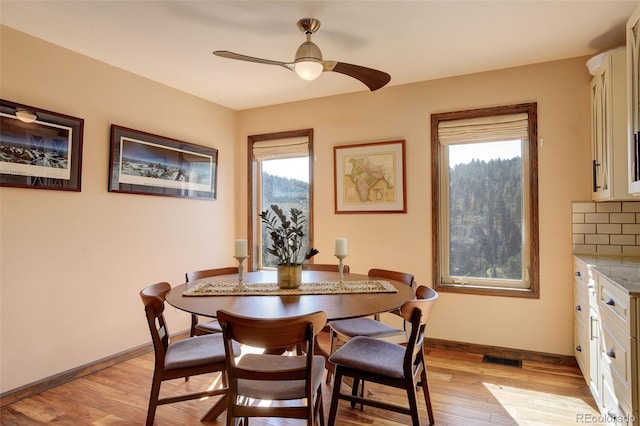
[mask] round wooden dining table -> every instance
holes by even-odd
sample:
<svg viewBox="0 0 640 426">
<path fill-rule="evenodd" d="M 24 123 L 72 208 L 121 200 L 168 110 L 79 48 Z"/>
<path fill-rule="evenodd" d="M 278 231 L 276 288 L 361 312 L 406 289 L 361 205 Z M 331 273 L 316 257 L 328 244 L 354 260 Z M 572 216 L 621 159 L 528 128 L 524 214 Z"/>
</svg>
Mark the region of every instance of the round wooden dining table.
<svg viewBox="0 0 640 426">
<path fill-rule="evenodd" d="M 189 288 L 200 283 L 209 281 L 237 283 L 238 274 L 216 276 L 181 284 L 174 287 L 166 296 L 166 301 L 176 308 L 191 313 L 207 317 L 216 318 L 218 310 L 225 310 L 234 314 L 256 318 L 281 318 L 301 315 L 319 311 L 326 312 L 328 321 L 333 320 L 368 316 L 393 310 L 414 297 L 413 289 L 402 282 L 353 273 L 344 275 L 344 282 L 378 279 L 387 281 L 399 291 L 392 293 L 307 294 L 303 295 L 257 295 L 183 296 L 183 292 Z M 303 270 L 302 275 L 302 282 L 312 282 L 339 281 L 339 272 Z M 258 271 L 243 274 L 243 283 L 276 283 L 276 271 Z"/>
<path fill-rule="evenodd" d="M 166 296 L 166 301 L 176 308 L 190 313 L 213 318 L 217 316 L 218 310 L 225 310 L 234 314 L 256 318 L 284 318 L 322 311 L 326 312 L 328 321 L 334 320 L 368 316 L 393 310 L 414 297 L 413 289 L 402 282 L 372 276 L 350 273 L 343 276 L 347 287 L 349 281 L 383 280 L 388 282 L 396 288 L 397 292 L 289 295 L 218 295 L 184 296 L 183 292 L 192 287 L 204 283 L 214 281 L 218 283 L 238 283 L 238 274 L 214 276 L 181 284 L 172 288 Z M 339 272 L 302 270 L 302 283 L 327 282 L 339 282 Z M 276 271 L 258 271 L 243 274 L 243 283 L 273 283 L 277 282 Z M 202 418 L 202 421 L 214 421 L 226 408 L 226 394 L 222 399 L 218 400 Z M 326 358 L 330 355 L 316 343 L 315 350 Z M 327 368 L 333 371 L 333 365 L 327 361 Z"/>
</svg>

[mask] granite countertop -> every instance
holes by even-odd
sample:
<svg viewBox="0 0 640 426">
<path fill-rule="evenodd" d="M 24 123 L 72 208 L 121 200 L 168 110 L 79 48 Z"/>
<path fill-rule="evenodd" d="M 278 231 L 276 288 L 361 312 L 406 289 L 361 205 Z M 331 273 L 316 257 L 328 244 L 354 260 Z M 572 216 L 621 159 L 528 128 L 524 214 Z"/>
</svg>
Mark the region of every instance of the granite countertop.
<svg viewBox="0 0 640 426">
<path fill-rule="evenodd" d="M 601 274 L 605 276 L 625 290 L 632 296 L 636 296 L 640 297 L 640 257 L 605 256 L 585 255 L 574 254 L 574 256 L 581 260 Z"/>
</svg>

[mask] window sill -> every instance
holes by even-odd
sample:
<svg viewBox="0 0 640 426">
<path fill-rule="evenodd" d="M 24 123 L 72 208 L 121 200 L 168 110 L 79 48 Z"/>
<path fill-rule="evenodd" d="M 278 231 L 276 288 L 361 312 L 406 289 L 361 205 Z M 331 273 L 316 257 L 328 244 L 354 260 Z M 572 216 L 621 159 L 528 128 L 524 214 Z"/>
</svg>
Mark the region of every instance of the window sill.
<svg viewBox="0 0 640 426">
<path fill-rule="evenodd" d="M 439 292 L 480 295 L 504 297 L 531 298 L 539 299 L 539 292 L 531 288 L 526 289 L 514 288 L 479 287 L 481 286 L 453 284 L 436 284 L 434 288 Z"/>
</svg>

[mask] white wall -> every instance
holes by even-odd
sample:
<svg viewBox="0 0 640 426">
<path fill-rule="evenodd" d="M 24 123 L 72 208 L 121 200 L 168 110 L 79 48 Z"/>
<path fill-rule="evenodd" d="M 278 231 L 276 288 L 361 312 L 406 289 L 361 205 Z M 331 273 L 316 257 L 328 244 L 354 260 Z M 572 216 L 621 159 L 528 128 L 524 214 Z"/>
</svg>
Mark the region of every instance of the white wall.
<svg viewBox="0 0 640 426">
<path fill-rule="evenodd" d="M 0 36 L 0 98 L 84 119 L 84 136 L 82 192 L 72 192 L 0 187 L 0 392 L 6 391 L 148 342 L 149 334 L 138 292 L 144 286 L 161 281 L 177 284 L 184 282 L 185 271 L 231 264 L 234 238 L 234 147 L 237 113 L 2 26 Z M 216 201 L 111 193 L 107 190 L 111 123 L 159 135 L 219 149 L 218 196 Z M 189 315 L 168 309 L 168 318 L 172 333 L 187 328 Z"/>
<path fill-rule="evenodd" d="M 539 300 L 443 293 L 434 312 L 429 330 L 429 336 L 442 339 L 568 355 L 572 354 L 571 200 L 589 198 L 589 77 L 584 58 L 561 61 L 381 89 L 377 92 L 363 92 L 240 112 L 237 169 L 238 193 L 245 193 L 246 157 L 246 137 L 250 135 L 312 127 L 314 131 L 315 246 L 320 250 L 316 262 L 336 262 L 332 255 L 334 237 L 348 237 L 350 255 L 346 261 L 354 272 L 366 272 L 369 268 L 378 267 L 412 272 L 420 284 L 432 284 L 430 114 L 449 111 L 531 102 L 538 102 L 538 133 L 541 140 L 539 152 L 539 195 L 541 296 Z M 340 144 L 406 139 L 407 214 L 334 214 L 333 147 Z M 236 198 L 238 213 L 246 212 L 246 198 Z M 236 223 L 240 234 L 245 218 L 241 215 Z"/>
</svg>

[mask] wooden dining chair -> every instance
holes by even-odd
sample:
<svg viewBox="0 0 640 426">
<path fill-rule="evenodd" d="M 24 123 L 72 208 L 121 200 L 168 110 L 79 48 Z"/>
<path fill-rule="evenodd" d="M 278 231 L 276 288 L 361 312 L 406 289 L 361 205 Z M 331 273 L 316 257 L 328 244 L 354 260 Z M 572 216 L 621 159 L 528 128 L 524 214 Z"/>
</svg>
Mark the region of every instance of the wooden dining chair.
<svg viewBox="0 0 640 426">
<path fill-rule="evenodd" d="M 145 287 L 139 294 L 143 303 L 155 353 L 155 359 L 154 370 L 147 414 L 146 425 L 150 426 L 153 424 L 157 406 L 215 395 L 225 395 L 227 391 L 226 368 L 226 358 L 222 334 L 213 334 L 184 339 L 169 343 L 169 331 L 163 314 L 165 307 L 165 297 L 172 287 L 168 283 L 162 282 Z M 212 390 L 170 396 L 159 398 L 160 388 L 163 381 L 215 372 L 220 372 L 222 376 L 222 386 Z M 241 346 L 235 344 L 235 348 L 239 351 Z"/>
<path fill-rule="evenodd" d="M 318 271 L 322 271 L 339 272 L 339 264 L 316 264 L 302 263 L 302 270 Z M 350 271 L 350 267 L 347 265 L 343 265 L 343 273 L 347 275 Z"/>
<path fill-rule="evenodd" d="M 372 268 L 368 272 L 369 277 L 376 277 L 394 280 L 405 284 L 412 288 L 414 287 L 415 279 L 414 275 L 409 273 L 383 269 Z M 389 312 L 397 315 L 401 315 L 399 309 Z M 377 313 L 374 319 L 379 320 L 379 316 Z"/>
<path fill-rule="evenodd" d="M 356 336 L 342 346 L 330 357 L 330 361 L 335 364 L 335 378 L 328 421 L 328 426 L 334 426 L 340 398 L 349 401 L 353 404 L 360 404 L 410 415 L 413 426 L 420 426 L 420 420 L 416 387 L 422 388 L 430 426 L 435 424 L 430 396 L 423 349 L 425 328 L 438 296 L 434 290 L 421 285 L 416 292 L 417 298 L 404 303 L 401 308 L 401 315 L 412 328 L 406 346 L 366 336 Z M 378 399 L 369 398 L 367 394 L 358 395 L 358 383 L 371 382 L 406 390 L 409 407 Z M 345 376 L 352 378 L 354 384 L 350 395 L 341 392 L 342 380 Z"/>
<path fill-rule="evenodd" d="M 330 336 L 330 354 L 334 353 L 340 344 L 348 341 L 356 336 L 365 336 L 377 338 L 383 338 L 395 342 L 402 342 L 406 340 L 406 331 L 388 325 L 381 322 L 378 314 L 372 318 L 365 317 L 331 321 L 329 322 Z M 401 282 L 410 287 L 414 285 L 414 275 L 407 273 L 381 269 L 369 269 L 368 276 L 372 279 L 388 279 Z M 332 377 L 332 367 L 329 365 L 326 381 L 328 385 Z M 390 312 L 399 315 L 399 310 L 395 310 Z"/>
<path fill-rule="evenodd" d="M 201 335 L 215 333 L 220 333 L 222 330 L 217 320 L 211 320 L 203 323 L 199 323 L 199 317 L 195 314 L 191 314 L 191 321 L 190 336 L 192 337 L 197 335 Z M 224 267 L 220 268 L 194 271 L 186 273 L 186 281 L 189 282 L 199 279 L 231 274 L 238 274 L 238 267 Z"/>
<path fill-rule="evenodd" d="M 276 417 L 306 419 L 307 425 L 324 425 L 324 419 L 322 395 L 322 378 L 326 361 L 323 355 L 314 355 L 315 337 L 327 321 L 326 313 L 322 311 L 299 316 L 273 319 L 258 319 L 235 315 L 220 309 L 217 316 L 222 327 L 227 357 L 227 369 L 229 381 L 229 389 L 227 413 L 227 426 L 237 424 L 237 419 L 244 418 L 243 426 L 247 426 L 249 417 Z M 304 349 L 302 353 L 289 356 L 266 353 L 270 350 L 286 347 L 296 347 L 301 343 Z M 246 353 L 237 359 L 239 353 L 232 346 L 233 342 L 265 349 L 265 353 Z M 276 401 L 276 405 L 271 404 L 264 406 L 265 400 Z M 287 400 L 286 404 L 278 403 Z"/>
</svg>

